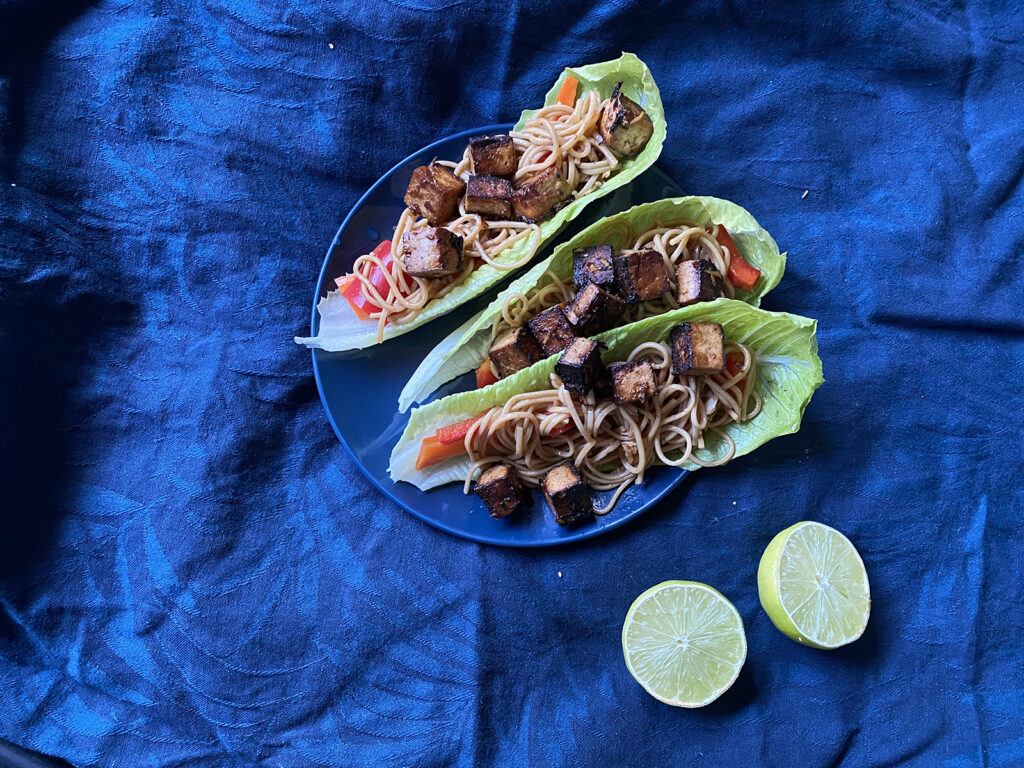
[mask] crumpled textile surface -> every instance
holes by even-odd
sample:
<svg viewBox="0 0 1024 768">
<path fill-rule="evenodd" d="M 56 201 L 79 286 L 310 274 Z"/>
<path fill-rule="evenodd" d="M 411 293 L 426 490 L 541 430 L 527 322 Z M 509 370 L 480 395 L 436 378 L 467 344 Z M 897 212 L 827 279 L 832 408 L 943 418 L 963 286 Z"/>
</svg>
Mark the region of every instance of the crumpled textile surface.
<svg viewBox="0 0 1024 768">
<path fill-rule="evenodd" d="M 1004 766 L 1024 764 L 1024 630 L 1021 374 L 1024 332 L 1024 17 L 1008 3 L 729 3 L 378 1 L 9 0 L 0 6 L 0 474 L 0 738 L 85 766 L 843 765 Z M 664 97 L 670 132 L 659 165 L 691 193 L 723 196 L 749 208 L 789 253 L 788 272 L 764 306 L 818 318 L 825 377 L 800 431 L 724 468 L 698 473 L 634 523 L 580 545 L 525 553 L 467 543 L 430 528 L 379 496 L 330 431 L 312 380 L 310 354 L 290 340 L 304 331 L 321 258 L 345 212 L 383 171 L 415 149 L 457 130 L 511 120 L 537 103 L 564 65 L 609 59 L 633 50 L 653 69 Z M 680 711 L 653 700 L 627 674 L 620 650 L 620 625 L 632 600 L 647 587 L 673 577 L 709 582 L 736 603 L 746 625 L 750 654 L 736 686 L 706 710 Z M 800 647 L 777 632 L 759 606 L 754 575 L 761 552 L 775 532 L 804 518 L 842 529 L 862 552 L 873 586 L 872 620 L 862 640 L 833 654 Z"/>
</svg>

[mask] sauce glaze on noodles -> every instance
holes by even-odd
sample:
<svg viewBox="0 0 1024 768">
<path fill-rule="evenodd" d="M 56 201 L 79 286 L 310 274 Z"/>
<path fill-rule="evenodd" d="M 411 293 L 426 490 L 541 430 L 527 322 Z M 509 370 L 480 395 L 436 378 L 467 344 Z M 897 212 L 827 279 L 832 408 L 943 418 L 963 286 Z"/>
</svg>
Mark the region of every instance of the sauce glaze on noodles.
<svg viewBox="0 0 1024 768">
<path fill-rule="evenodd" d="M 729 298 L 735 297 L 735 288 L 727 278 L 731 255 L 716 239 L 719 224 L 704 226 L 695 222 L 684 221 L 675 226 L 651 229 L 638 236 L 631 247 L 618 252 L 618 257 L 650 248 L 661 254 L 669 272 L 672 285 L 671 290 L 657 299 L 630 306 L 618 325 L 623 325 L 679 308 L 675 285 L 676 264 L 702 257 L 710 260 L 724 277 L 724 294 Z M 542 311 L 556 305 L 571 302 L 575 295 L 575 288 L 571 281 L 565 282 L 552 272 L 547 270 L 541 277 L 536 288 L 527 293 L 515 292 L 506 296 L 500 315 L 495 318 L 492 324 L 489 346 L 499 334 L 505 330 L 523 325 Z M 497 372 L 492 363 L 492 372 L 497 378 Z"/>
<path fill-rule="evenodd" d="M 643 405 L 617 405 L 611 397 L 596 397 L 592 391 L 585 398 L 567 392 L 558 376 L 552 373 L 550 389 L 513 396 L 505 405 L 489 409 L 469 430 L 464 443 L 473 463 L 465 479 L 464 491 L 469 494 L 475 474 L 500 460 L 514 465 L 525 485 L 537 487 L 548 470 L 562 461 L 571 460 L 587 485 L 593 490 L 616 490 L 609 504 L 595 513 L 607 514 L 630 485 L 642 483 L 647 469 L 656 463 L 678 467 L 690 461 L 700 466 L 718 466 L 733 459 L 736 444 L 722 428 L 729 423 L 747 421 L 759 413 L 763 402 L 754 388 L 756 360 L 751 348 L 728 340 L 725 351 L 743 360 L 735 376 L 726 371 L 706 377 L 671 374 L 671 349 L 666 342 L 646 342 L 633 349 L 627 360 L 650 359 L 655 370 L 657 393 Z M 711 431 L 724 440 L 725 452 L 716 458 L 698 454 L 706 448 L 705 433 Z M 553 437 L 552 431 L 566 429 L 564 433 Z"/>
<path fill-rule="evenodd" d="M 393 268 L 391 272 L 385 269 L 381 259 L 372 253 L 356 258 L 353 270 L 362 287 L 364 296 L 370 303 L 369 316 L 378 322 L 377 342 L 382 342 L 385 324 L 409 322 L 431 300 L 441 297 L 467 278 L 480 260 L 500 270 L 515 270 L 532 260 L 540 243 L 541 233 L 537 224 L 509 220 L 492 221 L 466 211 L 463 197 L 456 217 L 440 225 L 464 238 L 463 271 L 456 275 L 437 278 L 414 277 L 405 272 L 403 265 L 402 234 L 429 225 L 425 219 L 420 219 L 407 207 L 401 216 L 392 239 Z M 589 91 L 581 96 L 572 107 L 556 104 L 541 108 L 527 121 L 522 130 L 511 132 L 518 160 L 514 182 L 521 182 L 556 164 L 569 183 L 576 199 L 597 189 L 619 165 L 619 161 L 601 141 L 597 126 L 601 112 L 601 101 L 597 91 Z M 529 250 L 515 262 L 504 263 L 494 260 L 502 251 L 528 237 L 532 239 Z M 460 162 L 440 161 L 465 181 L 472 172 L 472 159 L 467 147 Z M 389 288 L 386 298 L 373 287 L 368 276 L 374 265 L 383 272 Z"/>
</svg>

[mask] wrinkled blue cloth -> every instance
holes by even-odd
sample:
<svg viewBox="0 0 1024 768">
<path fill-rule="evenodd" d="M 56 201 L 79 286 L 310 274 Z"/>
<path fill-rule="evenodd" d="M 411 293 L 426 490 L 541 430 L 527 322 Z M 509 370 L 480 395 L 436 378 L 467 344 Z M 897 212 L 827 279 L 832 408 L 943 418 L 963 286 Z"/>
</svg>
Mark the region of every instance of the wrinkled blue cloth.
<svg viewBox="0 0 1024 768">
<path fill-rule="evenodd" d="M 278 0 L 168 3 L 157 0 L 8 0 L 0 6 L 0 477 L 0 737 L 80 766 L 616 765 L 997 766 L 1024 765 L 1024 630 L 1021 365 L 1024 360 L 1024 16 L 1009 3 L 658 3 Z M 562 68 L 635 50 L 652 68 L 665 100 L 669 131 L 660 165 L 689 192 L 726 197 L 750 209 L 790 255 L 786 276 L 764 305 L 817 318 L 826 382 L 812 400 L 802 429 L 727 467 L 697 474 L 633 524 L 579 545 L 525 553 L 468 543 L 428 527 L 377 494 L 330 431 L 315 390 L 309 354 L 290 340 L 308 329 L 308 308 L 324 251 L 346 211 L 380 174 L 411 151 L 457 130 L 512 119 L 538 101 Z M 648 586 L 675 577 L 710 582 L 737 604 L 747 628 L 750 655 L 735 688 L 703 711 L 676 710 L 651 699 L 627 674 L 620 651 L 620 625 L 632 600 Z M 866 637 L 834 654 L 803 648 L 777 633 L 758 604 L 754 572 L 761 552 L 774 533 L 801 519 L 823 520 L 850 535 L 864 557 L 874 591 Z"/>
</svg>

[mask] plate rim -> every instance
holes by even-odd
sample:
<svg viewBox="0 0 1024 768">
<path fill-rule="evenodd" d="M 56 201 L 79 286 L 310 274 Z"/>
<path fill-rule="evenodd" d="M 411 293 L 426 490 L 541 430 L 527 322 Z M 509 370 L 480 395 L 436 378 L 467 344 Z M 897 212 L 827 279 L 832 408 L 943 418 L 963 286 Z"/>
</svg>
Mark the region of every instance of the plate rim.
<svg viewBox="0 0 1024 768">
<path fill-rule="evenodd" d="M 372 486 L 403 510 L 434 528 L 467 541 L 512 549 L 531 549 L 569 545 L 607 533 L 635 519 L 653 507 L 678 486 L 688 476 L 689 471 L 679 469 L 663 489 L 656 492 L 640 507 L 600 527 L 582 527 L 559 539 L 548 538 L 526 541 L 511 540 L 468 532 L 430 517 L 403 502 L 379 481 L 363 464 L 349 445 L 337 424 L 326 399 L 317 354 L 320 350 L 313 348 L 311 354 L 315 381 L 322 408 L 335 435 L 355 465 Z M 359 197 L 346 214 L 327 249 L 315 286 L 310 325 L 310 335 L 316 337 L 318 329 L 318 304 L 327 269 L 333 252 L 352 218 L 363 206 L 369 197 L 401 167 L 423 154 L 438 146 L 460 138 L 484 134 L 494 131 L 502 132 L 511 130 L 513 123 L 501 123 L 464 130 L 439 139 L 413 152 L 389 168 Z M 653 164 L 648 170 L 662 176 L 666 181 L 678 186 L 671 178 Z"/>
</svg>

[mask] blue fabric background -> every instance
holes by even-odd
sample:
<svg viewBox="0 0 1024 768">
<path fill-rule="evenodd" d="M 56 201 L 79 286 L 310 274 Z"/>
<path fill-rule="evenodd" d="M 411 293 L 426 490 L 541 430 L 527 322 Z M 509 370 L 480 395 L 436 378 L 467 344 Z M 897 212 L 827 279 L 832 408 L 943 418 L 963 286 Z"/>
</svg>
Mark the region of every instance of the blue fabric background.
<svg viewBox="0 0 1024 768">
<path fill-rule="evenodd" d="M 8 0 L 0 5 L 0 394 L 0 737 L 86 766 L 597 765 L 1004 766 L 1024 764 L 1024 590 L 1021 393 L 1024 322 L 1024 16 L 1008 3 L 726 3 L 415 0 L 380 2 L 145 0 Z M 312 381 L 309 353 L 290 341 L 307 328 L 309 302 L 323 253 L 344 213 L 381 173 L 412 150 L 456 130 L 512 119 L 538 101 L 563 66 L 610 58 L 630 49 L 650 63 L 664 95 L 670 132 L 660 164 L 689 192 L 724 196 L 749 208 L 789 253 L 789 271 L 765 305 L 819 318 L 826 382 L 809 407 L 803 429 L 724 469 L 699 473 L 636 523 L 576 547 L 522 553 L 469 544 L 433 530 L 381 498 L 360 475 L 328 427 Z M 620 622 L 636 594 L 669 577 L 708 581 L 736 603 L 748 628 L 749 658 L 735 689 L 704 711 L 678 711 L 649 698 L 626 673 L 619 645 Z M 800 647 L 776 632 L 758 605 L 754 570 L 771 535 L 800 519 L 824 520 L 846 532 L 862 551 L 875 598 L 866 637 L 831 655 Z"/>
</svg>

